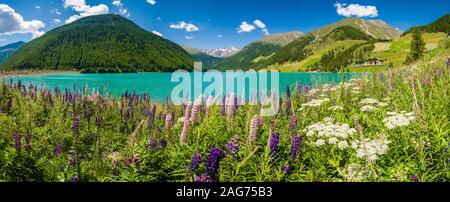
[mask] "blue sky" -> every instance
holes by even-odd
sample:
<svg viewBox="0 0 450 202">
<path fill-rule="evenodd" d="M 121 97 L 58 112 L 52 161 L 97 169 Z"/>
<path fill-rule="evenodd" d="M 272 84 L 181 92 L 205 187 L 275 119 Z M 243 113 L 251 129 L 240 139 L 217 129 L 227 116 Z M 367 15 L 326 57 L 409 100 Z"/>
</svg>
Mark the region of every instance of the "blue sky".
<svg viewBox="0 0 450 202">
<path fill-rule="evenodd" d="M 404 30 L 415 25 L 427 24 L 446 14 L 450 14 L 450 1 L 446 0 L 344 0 L 337 1 L 331 0 L 202 0 L 44 0 L 0 0 L 0 46 L 21 40 L 29 41 L 47 31 L 83 16 L 106 13 L 121 13 L 148 31 L 155 31 L 162 34 L 166 38 L 180 44 L 188 45 L 199 48 L 242 47 L 268 34 L 295 31 L 307 32 L 330 23 L 349 17 L 361 17 L 367 19 L 380 19 L 395 27 Z"/>
</svg>

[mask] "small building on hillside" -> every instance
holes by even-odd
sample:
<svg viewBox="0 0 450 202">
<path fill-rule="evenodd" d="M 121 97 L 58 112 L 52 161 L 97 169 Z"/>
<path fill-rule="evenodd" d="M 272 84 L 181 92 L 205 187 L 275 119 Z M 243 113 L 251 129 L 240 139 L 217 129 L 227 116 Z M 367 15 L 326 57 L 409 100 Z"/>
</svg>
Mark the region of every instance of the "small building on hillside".
<svg viewBox="0 0 450 202">
<path fill-rule="evenodd" d="M 367 59 L 364 63 L 356 65 L 354 66 L 376 66 L 383 65 L 383 61 L 384 62 L 381 58 L 371 58 Z"/>
</svg>

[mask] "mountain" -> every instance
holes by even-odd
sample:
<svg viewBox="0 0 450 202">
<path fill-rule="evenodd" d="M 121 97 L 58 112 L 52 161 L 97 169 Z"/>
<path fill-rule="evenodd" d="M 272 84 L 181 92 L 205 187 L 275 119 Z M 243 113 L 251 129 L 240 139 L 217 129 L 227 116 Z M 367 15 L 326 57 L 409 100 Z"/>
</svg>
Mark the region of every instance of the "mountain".
<svg viewBox="0 0 450 202">
<path fill-rule="evenodd" d="M 440 18 L 434 22 L 426 25 L 413 27 L 406 31 L 404 34 L 405 35 L 411 32 L 415 29 L 419 29 L 421 31 L 430 33 L 443 32 L 449 34 L 450 34 L 450 14 L 449 14 Z"/>
<path fill-rule="evenodd" d="M 193 64 L 193 58 L 182 47 L 168 40 L 144 30 L 131 21 L 119 15 L 108 14 L 86 17 L 69 24 L 59 27 L 48 32 L 42 36 L 26 44 L 12 55 L 0 68 L 5 69 L 75 69 L 87 72 L 125 72 L 148 71 L 173 71 L 177 69 L 183 69 L 192 70 Z"/>
<path fill-rule="evenodd" d="M 220 58 L 224 58 L 229 57 L 239 52 L 241 49 L 234 47 L 231 47 L 227 48 L 221 48 L 203 49 L 198 49 L 202 52 L 208 55 L 210 55 L 214 57 Z"/>
<path fill-rule="evenodd" d="M 2 47 L 0 47 L 0 64 L 1 64 L 14 53 L 14 52 L 25 44 L 25 42 L 21 41 L 18 42 L 6 45 Z"/>
<path fill-rule="evenodd" d="M 245 70 L 253 68 L 256 68 L 256 65 L 259 61 L 271 56 L 274 52 L 278 50 L 287 44 L 302 36 L 304 34 L 300 32 L 288 32 L 290 33 L 277 34 L 268 36 L 248 45 L 236 54 L 230 57 L 226 58 L 221 62 L 214 67 L 221 70 L 234 69 L 241 69 Z"/>
<path fill-rule="evenodd" d="M 264 60 L 259 62 L 258 66 L 261 68 L 269 67 L 269 66 L 277 64 L 282 64 L 288 62 L 298 62 L 303 60 L 317 52 L 330 46 L 339 41 L 361 41 L 361 42 L 374 40 L 374 38 L 363 31 L 357 28 L 350 26 L 342 26 L 334 29 L 324 35 L 323 34 L 320 38 L 317 32 L 312 32 L 305 35 L 290 43 L 282 48 L 278 50 L 270 57 Z"/>
<path fill-rule="evenodd" d="M 327 25 L 323 27 L 313 31 L 312 34 L 319 38 L 326 35 L 335 29 L 339 27 L 345 26 L 349 26 L 357 28 L 376 39 L 383 40 L 390 40 L 388 41 L 399 39 L 402 33 L 399 29 L 395 28 L 380 20 L 366 20 L 358 18 L 347 18 L 332 24 Z"/>
<path fill-rule="evenodd" d="M 215 57 L 205 53 L 200 49 L 197 49 L 190 46 L 182 46 L 194 59 L 194 61 L 198 61 L 202 62 L 203 68 L 204 69 L 211 69 L 223 59 L 224 58 L 219 57 Z"/>
</svg>

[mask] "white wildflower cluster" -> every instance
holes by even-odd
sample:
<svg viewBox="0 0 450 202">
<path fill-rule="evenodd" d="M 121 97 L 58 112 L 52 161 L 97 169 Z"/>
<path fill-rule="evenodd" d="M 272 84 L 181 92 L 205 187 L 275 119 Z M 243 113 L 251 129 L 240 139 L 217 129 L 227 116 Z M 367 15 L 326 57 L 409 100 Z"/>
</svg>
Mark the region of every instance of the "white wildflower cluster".
<svg viewBox="0 0 450 202">
<path fill-rule="evenodd" d="M 381 102 L 376 99 L 372 98 L 364 98 L 360 103 L 360 105 L 364 105 L 359 109 L 363 112 L 370 112 L 375 110 L 377 106 L 378 107 L 385 107 L 389 105 L 388 102 L 389 101 L 383 102 Z"/>
<path fill-rule="evenodd" d="M 334 106 L 327 108 L 331 111 L 342 111 L 343 109 L 343 107 L 341 106 Z"/>
<path fill-rule="evenodd" d="M 310 143 L 316 146 L 322 146 L 327 144 L 330 145 L 337 145 L 339 149 L 343 150 L 347 148 L 349 145 L 347 141 L 348 137 L 358 132 L 353 128 L 351 128 L 348 124 L 332 123 L 335 121 L 331 118 L 327 118 L 322 121 L 304 128 L 303 132 L 306 132 L 306 135 L 309 142 Z"/>
<path fill-rule="evenodd" d="M 367 170 L 364 166 L 359 164 L 351 163 L 352 164 L 348 164 L 340 174 L 342 175 L 345 180 L 345 181 L 352 182 L 361 182 L 365 180 L 369 175 Z"/>
<path fill-rule="evenodd" d="M 323 103 L 330 102 L 330 99 L 329 98 L 325 98 L 323 99 L 314 99 L 309 102 L 302 104 L 300 110 L 302 110 L 306 107 L 317 107 L 322 105 Z"/>
<path fill-rule="evenodd" d="M 388 129 L 394 129 L 398 127 L 408 126 L 411 122 L 415 120 L 415 117 L 413 112 L 406 113 L 408 112 L 405 111 L 403 111 L 399 113 L 395 112 L 387 112 L 388 117 L 383 120 L 383 121 Z"/>
<path fill-rule="evenodd" d="M 380 156 L 386 154 L 388 149 L 388 144 L 389 146 L 390 142 L 385 136 L 380 137 L 382 138 L 372 140 L 368 138 L 366 138 L 362 140 L 357 140 L 352 142 L 351 146 L 356 152 L 356 156 L 360 158 L 366 159 L 367 161 L 372 162 L 376 161 L 379 157 Z"/>
</svg>

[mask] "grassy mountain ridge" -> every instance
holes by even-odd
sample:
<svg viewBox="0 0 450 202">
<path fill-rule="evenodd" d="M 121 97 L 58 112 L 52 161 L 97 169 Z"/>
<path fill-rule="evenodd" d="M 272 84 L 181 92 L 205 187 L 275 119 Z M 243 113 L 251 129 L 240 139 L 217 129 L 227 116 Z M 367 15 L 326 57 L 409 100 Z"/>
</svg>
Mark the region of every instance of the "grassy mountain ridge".
<svg viewBox="0 0 450 202">
<path fill-rule="evenodd" d="M 399 38 L 401 34 L 401 31 L 389 25 L 383 21 L 379 20 L 366 20 L 358 18 L 347 18 L 338 22 L 324 26 L 324 27 L 312 31 L 312 34 L 318 37 L 326 36 L 327 34 L 331 32 L 337 28 L 344 26 L 350 26 L 359 29 L 368 35 L 376 39 L 383 40 L 394 40 Z"/>
<path fill-rule="evenodd" d="M 448 14 L 429 24 L 421 26 L 416 26 L 411 28 L 407 30 L 404 34 L 405 35 L 412 32 L 414 29 L 418 29 L 423 32 L 432 33 L 443 32 L 449 34 L 450 34 L 450 14 Z"/>
<path fill-rule="evenodd" d="M 18 41 L 20 42 L 17 42 L 0 47 L 0 64 L 1 64 L 9 58 L 12 54 L 26 43 L 22 41 Z"/>
<path fill-rule="evenodd" d="M 127 19 L 118 15 L 113 15 L 110 14 L 86 17 L 72 23 L 54 29 L 25 45 L 6 61 L 1 67 L 3 69 L 56 69 L 54 70 L 75 69 L 90 72 L 115 72 L 154 71 L 173 71 L 180 68 L 189 70 L 192 69 L 193 63 L 192 57 L 182 48 L 175 43 L 146 31 Z"/>
</svg>

